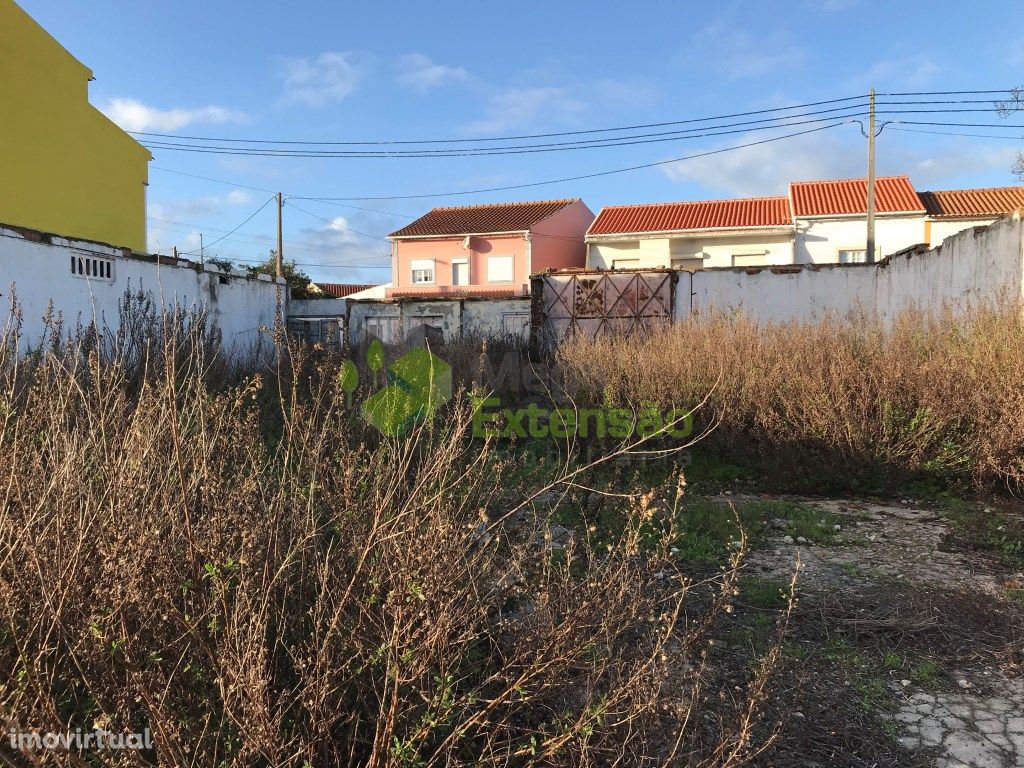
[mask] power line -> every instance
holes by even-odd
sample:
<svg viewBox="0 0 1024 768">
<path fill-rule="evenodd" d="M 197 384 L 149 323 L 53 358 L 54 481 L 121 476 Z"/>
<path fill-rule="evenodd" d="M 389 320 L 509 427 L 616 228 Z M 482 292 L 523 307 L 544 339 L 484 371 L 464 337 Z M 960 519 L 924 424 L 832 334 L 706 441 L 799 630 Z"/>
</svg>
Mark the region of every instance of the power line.
<svg viewBox="0 0 1024 768">
<path fill-rule="evenodd" d="M 273 190 L 257 187 L 240 183 L 156 166 L 150 166 L 150 170 L 155 170 L 176 175 L 202 180 L 247 190 L 265 192 L 271 194 L 277 193 Z M 409 214 L 372 209 L 363 207 L 338 203 L 331 203 L 338 207 L 411 219 L 418 218 Z M 286 193 L 286 197 L 314 201 L 325 202 L 318 198 L 312 197 L 300 197 Z"/>
<path fill-rule="evenodd" d="M 958 91 L 954 90 L 949 91 L 905 92 L 896 92 L 878 93 L 879 96 L 912 96 L 935 95 L 956 95 L 999 94 L 1013 92 L 1013 88 L 1007 89 L 979 90 L 962 90 Z"/>
<path fill-rule="evenodd" d="M 993 128 L 1010 128 L 1019 129 L 1024 128 L 1024 124 L 988 123 L 961 123 L 939 122 L 917 121 L 909 121 L 899 120 L 894 122 L 905 125 L 920 125 L 946 127 L 970 127 Z"/>
<path fill-rule="evenodd" d="M 186 222 L 163 219 L 156 217 L 147 217 L 147 221 L 161 223 L 151 224 L 151 228 L 181 234 L 194 234 L 200 231 L 207 232 L 215 232 L 228 233 L 226 229 Z M 296 240 L 284 240 L 285 244 L 294 249 L 330 252 L 336 252 L 337 247 Z M 276 236 L 238 233 L 226 238 L 239 242 L 243 242 L 242 237 L 255 242 L 249 243 L 254 245 L 263 244 L 276 244 Z M 166 226 L 166 223 L 188 228 L 184 230 Z"/>
<path fill-rule="evenodd" d="M 866 93 L 852 96 L 794 105 L 699 118 L 605 128 L 493 137 L 481 137 L 413 140 L 367 140 L 342 142 L 245 139 L 189 136 L 141 132 L 128 132 L 136 135 L 199 141 L 214 141 L 252 143 L 366 146 L 412 144 L 455 143 L 467 143 L 534 139 L 653 128 L 729 119 L 818 106 L 862 99 L 866 99 Z"/>
<path fill-rule="evenodd" d="M 462 196 L 485 193 L 509 191 L 600 177 L 661 166 L 692 159 L 706 157 L 770 143 L 826 130 L 845 124 L 851 121 L 843 120 L 826 125 L 760 140 L 649 163 L 555 179 L 519 184 L 466 190 L 410 195 L 333 197 L 323 196 L 315 198 L 294 197 L 293 199 L 313 199 L 323 202 L 362 200 L 406 200 L 430 198 Z"/>
<path fill-rule="evenodd" d="M 245 245 L 253 245 L 257 246 L 276 243 L 276 238 L 264 236 L 239 233 L 225 236 L 224 240 L 229 240 Z M 164 225 L 151 225 L 151 228 L 182 235 L 195 235 L 200 227 L 184 222 L 178 222 L 184 226 L 192 228 L 188 230 L 175 229 Z M 337 248 L 299 243 L 291 243 L 292 249 L 301 251 L 313 248 L 329 252 L 337 252 Z M 375 255 L 350 258 L 348 262 L 367 261 L 378 259 L 391 259 L 390 254 L 375 254 Z M 258 241 L 245 240 L 239 238 L 252 238 Z M 304 262 L 295 262 L 300 264 L 308 265 Z M 184 251 L 180 255 L 187 255 Z M 262 260 L 254 263 L 263 263 Z"/>
<path fill-rule="evenodd" d="M 248 223 L 270 203 L 275 198 L 269 198 L 247 218 L 241 223 L 227 234 L 207 245 L 203 248 L 209 248 L 225 239 L 236 232 Z M 195 255 L 196 251 L 194 250 L 187 252 L 183 252 L 183 255 Z"/>
<path fill-rule="evenodd" d="M 373 235 L 356 230 L 344 225 L 338 224 L 333 221 L 312 213 L 289 202 L 290 207 L 327 224 L 332 227 L 350 232 L 365 237 L 384 242 L 390 242 L 385 238 Z"/>
<path fill-rule="evenodd" d="M 987 138 L 1006 140 L 1024 141 L 1024 136 L 985 134 L 957 132 L 936 131 L 919 129 L 901 128 L 891 125 L 890 130 L 923 134 L 964 137 Z"/>
<path fill-rule="evenodd" d="M 668 132 L 672 135 L 652 134 L 578 142 L 566 142 L 554 144 L 435 150 L 397 150 L 376 152 L 240 148 L 178 144 L 166 144 L 148 143 L 147 147 L 156 151 L 163 149 L 203 154 L 328 159 L 407 159 L 468 157 L 524 154 L 565 151 L 666 142 L 793 127 L 845 118 L 861 117 L 865 113 L 861 110 L 838 115 L 750 127 L 749 122 L 729 125 L 709 126 L 711 130 L 695 133 L 698 129 Z"/>
</svg>

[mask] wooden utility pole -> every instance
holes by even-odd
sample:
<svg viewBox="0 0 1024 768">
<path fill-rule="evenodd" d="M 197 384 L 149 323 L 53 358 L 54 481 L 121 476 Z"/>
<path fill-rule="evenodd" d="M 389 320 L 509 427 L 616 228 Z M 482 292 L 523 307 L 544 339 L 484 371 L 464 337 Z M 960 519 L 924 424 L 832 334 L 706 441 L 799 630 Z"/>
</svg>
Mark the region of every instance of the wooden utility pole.
<svg viewBox="0 0 1024 768">
<path fill-rule="evenodd" d="M 872 87 L 869 93 L 869 108 L 867 138 L 868 142 L 867 197 L 867 223 L 866 246 L 866 261 L 872 264 L 875 260 L 875 141 L 876 136 L 875 127 L 875 91 Z"/>
<path fill-rule="evenodd" d="M 277 237 L 276 260 L 276 277 L 283 277 L 283 244 L 282 221 L 282 208 L 283 206 L 282 195 L 279 191 L 276 195 L 277 209 Z"/>
<path fill-rule="evenodd" d="M 203 240 L 203 234 L 199 232 L 200 246 L 200 250 L 201 264 L 205 265 L 205 258 Z"/>
</svg>

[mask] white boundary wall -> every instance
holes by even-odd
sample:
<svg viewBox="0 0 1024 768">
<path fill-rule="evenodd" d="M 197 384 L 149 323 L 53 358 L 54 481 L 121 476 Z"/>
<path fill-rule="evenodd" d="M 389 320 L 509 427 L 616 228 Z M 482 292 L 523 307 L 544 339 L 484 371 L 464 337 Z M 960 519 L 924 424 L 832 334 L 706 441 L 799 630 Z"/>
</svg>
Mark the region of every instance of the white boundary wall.
<svg viewBox="0 0 1024 768">
<path fill-rule="evenodd" d="M 1016 302 L 1024 298 L 1024 226 L 1018 213 L 986 227 L 968 229 L 945 239 L 941 246 L 925 251 L 908 251 L 895 254 L 875 265 L 799 265 L 781 268 L 703 270 L 692 274 L 689 296 L 683 278 L 677 287 L 675 317 L 683 318 L 691 311 L 717 311 L 737 314 L 762 322 L 820 319 L 827 315 L 841 315 L 860 309 L 889 321 L 907 308 L 938 309 L 944 304 L 990 303 L 1000 298 Z"/>
<path fill-rule="evenodd" d="M 204 268 L 192 262 L 132 254 L 111 246 L 0 226 L 0 294 L 3 298 L 4 316 L 0 317 L 0 325 L 6 325 L 13 292 L 22 310 L 22 340 L 24 344 L 36 344 L 45 332 L 44 316 L 52 299 L 54 311 L 62 312 L 65 332 L 79 323 L 87 325 L 97 320 L 100 326 L 114 327 L 118 320 L 118 304 L 127 290 L 151 292 L 157 305 L 191 310 L 205 307 L 212 322 L 221 329 L 225 352 L 244 354 L 253 348 L 261 337 L 260 328 L 273 326 L 280 286 L 269 275 L 251 279 L 241 272 L 225 273 L 211 265 Z M 72 272 L 72 256 L 104 261 L 100 276 L 80 276 Z M 110 264 L 111 278 L 106 278 L 106 263 Z M 273 343 L 264 333 L 262 345 Z M 287 290 L 282 284 L 280 292 L 283 300 Z"/>
</svg>

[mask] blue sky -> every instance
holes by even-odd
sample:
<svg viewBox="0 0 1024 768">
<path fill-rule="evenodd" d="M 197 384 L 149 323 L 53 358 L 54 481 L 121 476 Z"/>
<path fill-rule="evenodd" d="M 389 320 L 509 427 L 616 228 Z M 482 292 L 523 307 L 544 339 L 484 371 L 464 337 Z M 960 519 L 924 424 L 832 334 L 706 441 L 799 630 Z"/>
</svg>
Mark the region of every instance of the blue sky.
<svg viewBox="0 0 1024 768">
<path fill-rule="evenodd" d="M 587 129 L 710 116 L 852 96 L 872 86 L 881 91 L 932 91 L 1004 88 L 1024 84 L 1024 31 L 1014 22 L 1018 4 L 987 2 L 870 3 L 865 0 L 705 3 L 613 1 L 484 3 L 194 2 L 69 2 L 20 0 L 25 9 L 95 73 L 90 100 L 128 129 L 212 137 L 329 141 L 474 137 Z M 244 157 L 155 150 L 148 191 L 150 250 L 194 249 L 201 231 L 209 244 L 249 217 L 270 195 L 252 187 L 311 197 L 366 197 L 412 195 L 529 183 L 648 163 L 743 143 L 791 130 L 550 153 L 441 159 L 331 159 Z M 292 201 L 285 209 L 285 254 L 318 280 L 379 283 L 388 279 L 388 243 L 349 231 L 382 237 L 434 205 L 579 196 L 595 211 L 608 204 L 781 194 L 790 179 L 860 176 L 864 173 L 864 140 L 855 124 L 657 168 L 519 190 L 455 197 L 350 202 L 348 207 L 313 201 Z M 1005 135 L 1005 139 L 911 133 L 888 127 L 878 139 L 878 173 L 908 173 L 919 190 L 1017 184 L 1010 170 L 1024 129 L 934 128 L 930 130 Z M 269 205 L 236 234 L 214 245 L 208 253 L 232 259 L 261 259 L 272 245 L 276 219 Z M 938 121 L 997 123 L 995 114 L 917 116 Z M 193 179 L 170 170 L 223 180 L 229 184 Z"/>
</svg>

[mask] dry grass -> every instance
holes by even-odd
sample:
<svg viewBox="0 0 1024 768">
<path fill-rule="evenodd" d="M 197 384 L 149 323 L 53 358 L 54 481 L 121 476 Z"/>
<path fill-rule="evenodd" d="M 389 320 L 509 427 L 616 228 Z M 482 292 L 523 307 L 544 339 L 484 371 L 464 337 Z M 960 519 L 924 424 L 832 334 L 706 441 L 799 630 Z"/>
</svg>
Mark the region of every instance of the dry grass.
<svg viewBox="0 0 1024 768">
<path fill-rule="evenodd" d="M 774 726 L 759 722 L 767 677 L 781 660 L 775 644 L 756 667 L 746 692 L 725 703 L 704 695 L 716 672 L 704 653 L 708 632 L 730 612 L 744 546 L 740 542 L 723 573 L 704 583 L 690 583 L 669 551 L 678 509 L 653 505 L 638 489 L 626 489 L 625 524 L 614 542 L 597 547 L 584 535 L 556 552 L 537 501 L 567 481 L 566 473 L 526 476 L 491 446 L 468 441 L 466 406 L 400 440 L 372 435 L 346 408 L 334 367 L 293 358 L 233 384 L 199 317 L 165 326 L 143 323 L 128 337 L 60 345 L 19 360 L 8 343 L 0 356 L 0 467 L 0 715 L 8 729 L 54 732 L 101 727 L 114 732 L 151 730 L 156 749 L 143 752 L 23 754 L 34 765 L 300 766 L 572 765 L 743 765 L 773 740 Z"/>
<path fill-rule="evenodd" d="M 722 315 L 697 316 L 642 338 L 569 339 L 555 355 L 576 398 L 689 405 L 712 393 L 703 421 L 719 423 L 714 441 L 735 456 L 757 457 L 777 469 L 843 476 L 863 471 L 882 472 L 898 478 L 923 474 L 968 480 L 982 487 L 1002 482 L 1017 487 L 1024 479 L 1024 328 L 1018 308 L 973 311 L 964 316 L 907 312 L 886 333 L 878 322 L 862 318 L 758 327 L 742 318 Z"/>
</svg>

